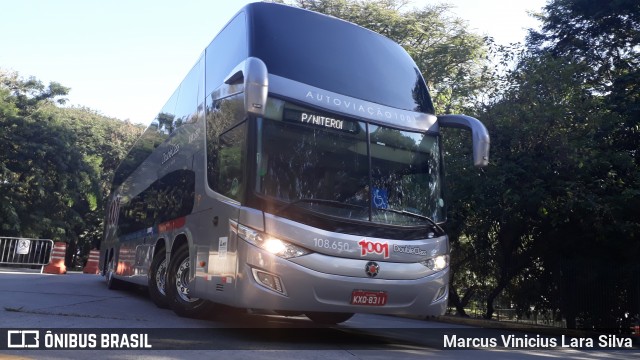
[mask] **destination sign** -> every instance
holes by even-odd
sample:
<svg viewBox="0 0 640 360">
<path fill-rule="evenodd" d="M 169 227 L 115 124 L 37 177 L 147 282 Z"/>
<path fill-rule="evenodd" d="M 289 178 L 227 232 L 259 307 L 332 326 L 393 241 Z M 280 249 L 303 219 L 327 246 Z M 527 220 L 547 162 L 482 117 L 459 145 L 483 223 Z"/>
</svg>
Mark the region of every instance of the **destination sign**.
<svg viewBox="0 0 640 360">
<path fill-rule="evenodd" d="M 293 122 L 328 128 L 352 133 L 356 133 L 358 129 L 356 122 L 337 118 L 330 116 L 305 111 L 301 111 L 289 109 L 284 109 L 283 120 Z"/>
</svg>

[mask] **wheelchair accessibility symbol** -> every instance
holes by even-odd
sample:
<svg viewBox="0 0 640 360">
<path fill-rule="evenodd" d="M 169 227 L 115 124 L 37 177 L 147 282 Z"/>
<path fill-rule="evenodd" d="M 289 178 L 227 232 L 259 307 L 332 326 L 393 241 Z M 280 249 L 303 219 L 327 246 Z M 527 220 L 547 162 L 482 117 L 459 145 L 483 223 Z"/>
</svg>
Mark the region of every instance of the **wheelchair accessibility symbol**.
<svg viewBox="0 0 640 360">
<path fill-rule="evenodd" d="M 372 201 L 374 205 L 375 208 L 386 209 L 388 208 L 388 193 L 386 189 L 376 188 L 374 186 L 372 194 Z"/>
</svg>

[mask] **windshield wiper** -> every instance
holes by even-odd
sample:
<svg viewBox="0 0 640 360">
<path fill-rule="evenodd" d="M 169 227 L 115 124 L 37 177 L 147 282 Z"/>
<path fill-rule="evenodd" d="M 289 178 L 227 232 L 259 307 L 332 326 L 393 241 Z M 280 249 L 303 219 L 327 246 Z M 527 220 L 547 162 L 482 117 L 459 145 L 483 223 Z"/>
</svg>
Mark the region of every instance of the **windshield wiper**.
<svg viewBox="0 0 640 360">
<path fill-rule="evenodd" d="M 354 204 L 346 203 L 334 200 L 323 199 L 311 198 L 300 198 L 286 204 L 281 207 L 274 212 L 276 215 L 296 204 L 303 203 L 312 203 L 327 204 L 342 208 L 362 209 L 366 209 L 366 207 Z"/>
<path fill-rule="evenodd" d="M 424 215 L 411 212 L 404 210 L 399 210 L 387 208 L 377 208 L 378 210 L 382 210 L 400 214 L 405 215 L 416 217 L 425 220 L 431 224 L 436 230 L 443 234 L 445 233 L 443 229 L 432 219 L 429 217 Z"/>
</svg>

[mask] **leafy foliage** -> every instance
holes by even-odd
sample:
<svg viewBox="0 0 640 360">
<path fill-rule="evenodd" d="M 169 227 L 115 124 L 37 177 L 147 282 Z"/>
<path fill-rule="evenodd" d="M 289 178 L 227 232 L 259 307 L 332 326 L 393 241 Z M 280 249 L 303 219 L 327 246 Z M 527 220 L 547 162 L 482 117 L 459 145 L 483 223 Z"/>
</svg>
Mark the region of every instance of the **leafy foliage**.
<svg viewBox="0 0 640 360">
<path fill-rule="evenodd" d="M 0 230 L 3 236 L 15 236 L 49 238 L 89 247 L 99 241 L 102 229 L 102 213 L 109 182 L 117 165 L 140 132 L 140 127 L 114 119 L 109 119 L 85 108 L 63 108 L 56 106 L 65 102 L 61 97 L 67 95 L 68 89 L 54 82 L 46 86 L 34 78 L 21 79 L 17 74 L 2 72 L 0 76 L 0 126 L 3 130 L 0 137 Z"/>
<path fill-rule="evenodd" d="M 495 305 L 514 307 L 521 314 L 529 313 L 531 308 L 556 314 L 566 320 L 567 326 L 629 330 L 625 323 L 640 312 L 640 267 L 635 259 L 640 256 L 639 225 L 640 177 L 638 155 L 639 126 L 637 81 L 638 57 L 638 5 L 634 2 L 596 2 L 577 0 L 558 0 L 549 2 L 541 18 L 544 24 L 542 33 L 531 33 L 526 47 L 494 47 L 493 51 L 501 57 L 500 67 L 486 91 L 494 96 L 476 109 L 477 116 L 485 122 L 492 137 L 492 162 L 479 179 L 454 160 L 449 172 L 453 201 L 453 224 L 465 238 L 475 240 L 453 244 L 453 250 L 466 254 L 479 247 L 486 268 L 482 268 L 471 258 L 459 266 L 468 273 L 461 278 L 455 273 L 453 286 L 470 285 L 485 304 L 485 317 L 492 318 Z M 474 278 L 484 279 L 479 284 Z M 506 64 L 515 64 L 505 70 Z"/>
</svg>

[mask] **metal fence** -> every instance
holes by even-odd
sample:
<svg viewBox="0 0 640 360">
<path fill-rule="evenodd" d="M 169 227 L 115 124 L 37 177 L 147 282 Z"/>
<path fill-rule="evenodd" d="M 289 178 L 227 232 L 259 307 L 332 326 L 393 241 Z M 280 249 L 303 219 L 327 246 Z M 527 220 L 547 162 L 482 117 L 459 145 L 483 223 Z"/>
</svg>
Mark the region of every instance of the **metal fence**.
<svg viewBox="0 0 640 360">
<path fill-rule="evenodd" d="M 24 238 L 0 237 L 0 266 L 17 267 L 42 267 L 50 262 L 53 246 L 53 241 L 48 239 L 34 239 Z"/>
</svg>

